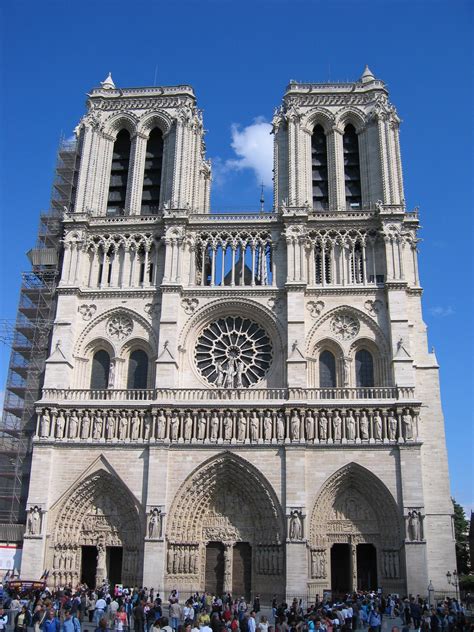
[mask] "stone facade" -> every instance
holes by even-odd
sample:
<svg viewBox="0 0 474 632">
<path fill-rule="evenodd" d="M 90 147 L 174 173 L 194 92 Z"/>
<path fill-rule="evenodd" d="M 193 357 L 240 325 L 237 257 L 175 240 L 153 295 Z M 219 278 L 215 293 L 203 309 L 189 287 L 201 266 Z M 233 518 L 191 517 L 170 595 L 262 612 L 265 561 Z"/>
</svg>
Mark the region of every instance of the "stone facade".
<svg viewBox="0 0 474 632">
<path fill-rule="evenodd" d="M 35 435 L 22 575 L 34 578 L 49 568 L 51 584 L 110 578 L 126 583 L 189 591 L 203 588 L 300 596 L 359 587 L 425 594 L 430 579 L 438 590 L 447 589 L 445 570 L 455 564 L 448 472 L 436 357 L 428 352 L 417 266 L 418 215 L 405 209 L 398 134 L 399 120 L 383 83 L 366 70 L 359 81 L 349 84 L 290 84 L 274 117 L 275 206 L 272 213 L 222 215 L 209 212 L 210 165 L 205 161 L 202 119 L 189 86 L 117 90 L 110 77 L 89 94 L 88 111 L 76 130 L 81 161 L 74 205 L 64 215 L 64 251 L 56 317 Z M 158 207 L 144 206 L 142 192 L 154 167 L 160 178 Z M 123 185 L 123 207 L 117 213 L 110 190 Z M 130 137 L 129 155 L 120 152 L 118 136 L 125 129 Z M 162 139 L 162 153 L 153 153 L 150 137 L 156 128 Z M 317 137 L 326 149 L 318 155 Z"/>
</svg>

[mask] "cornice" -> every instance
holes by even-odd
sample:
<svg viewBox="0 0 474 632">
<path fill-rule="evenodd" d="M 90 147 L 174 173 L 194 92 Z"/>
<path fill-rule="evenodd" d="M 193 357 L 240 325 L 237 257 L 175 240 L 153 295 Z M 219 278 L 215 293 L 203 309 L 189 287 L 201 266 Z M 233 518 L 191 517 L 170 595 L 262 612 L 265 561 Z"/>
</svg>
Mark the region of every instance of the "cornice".
<svg viewBox="0 0 474 632">
<path fill-rule="evenodd" d="M 213 287 L 200 286 L 192 287 L 186 287 L 182 286 L 182 292 L 183 296 L 192 296 L 213 298 L 213 299 L 221 297 L 231 298 L 260 297 L 264 297 L 280 295 L 284 294 L 284 289 L 272 286 L 265 286 L 256 288 L 247 286 L 237 286 L 233 287 L 229 286 L 219 287 L 221 286 Z"/>
<path fill-rule="evenodd" d="M 79 298 L 95 299 L 124 298 L 144 298 L 148 299 L 152 296 L 160 294 L 160 288 L 155 287 L 145 288 L 135 288 L 119 289 L 119 288 L 90 289 L 74 287 L 58 287 L 57 291 L 58 295 L 76 296 Z"/>
</svg>

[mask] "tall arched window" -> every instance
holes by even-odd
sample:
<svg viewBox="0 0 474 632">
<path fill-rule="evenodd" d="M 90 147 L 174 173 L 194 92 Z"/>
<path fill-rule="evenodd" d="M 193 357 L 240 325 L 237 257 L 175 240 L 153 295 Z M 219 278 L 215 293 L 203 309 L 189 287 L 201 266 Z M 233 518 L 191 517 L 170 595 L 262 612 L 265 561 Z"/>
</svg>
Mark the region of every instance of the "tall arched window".
<svg viewBox="0 0 474 632">
<path fill-rule="evenodd" d="M 118 133 L 115 141 L 113 150 L 111 170 L 109 190 L 107 205 L 107 215 L 123 215 L 125 211 L 125 207 L 131 145 L 130 135 L 128 131 L 124 129 Z"/>
<path fill-rule="evenodd" d="M 346 204 L 347 207 L 356 209 L 361 208 L 362 199 L 361 198 L 361 189 L 360 166 L 358 136 L 354 127 L 352 124 L 348 124 L 345 128 L 343 139 L 344 167 Z"/>
<path fill-rule="evenodd" d="M 91 380 L 91 384 L 90 388 L 93 390 L 100 390 L 108 388 L 109 383 L 110 363 L 110 357 L 106 350 L 99 350 L 94 354 L 92 362 Z"/>
<path fill-rule="evenodd" d="M 163 136 L 160 128 L 154 128 L 151 132 L 147 142 L 144 177 L 141 210 L 142 214 L 153 214 L 159 205 L 160 195 L 163 154 Z"/>
<path fill-rule="evenodd" d="M 329 388 L 336 387 L 336 363 L 334 355 L 330 351 L 326 350 L 320 354 L 319 361 L 319 384 L 321 388 Z"/>
<path fill-rule="evenodd" d="M 321 125 L 316 125 L 313 131 L 311 139 L 312 165 L 313 208 L 316 210 L 323 210 L 328 208 L 329 197 L 328 196 L 328 171 L 327 148 L 326 136 Z"/>
<path fill-rule="evenodd" d="M 373 357 L 371 353 L 365 349 L 362 349 L 356 352 L 355 359 L 356 381 L 356 386 L 361 387 L 374 387 L 374 368 Z"/>
<path fill-rule="evenodd" d="M 128 367 L 128 372 L 127 389 L 143 389 L 147 388 L 148 368 L 148 356 L 144 350 L 135 350 L 130 355 Z"/>
</svg>

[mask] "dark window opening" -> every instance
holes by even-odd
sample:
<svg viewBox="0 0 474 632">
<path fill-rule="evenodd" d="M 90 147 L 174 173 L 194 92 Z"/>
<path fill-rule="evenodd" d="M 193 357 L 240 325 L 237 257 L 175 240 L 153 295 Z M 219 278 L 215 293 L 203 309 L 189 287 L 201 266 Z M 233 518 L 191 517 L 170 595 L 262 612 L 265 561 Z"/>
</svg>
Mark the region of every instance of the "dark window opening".
<svg viewBox="0 0 474 632">
<path fill-rule="evenodd" d="M 360 209 L 362 204 L 361 191 L 360 166 L 358 137 L 353 124 L 347 124 L 343 137 L 344 170 L 345 180 L 345 185 L 346 205 L 348 209 Z"/>
<path fill-rule="evenodd" d="M 124 129 L 119 132 L 115 141 L 113 151 L 109 189 L 107 205 L 107 215 L 123 215 L 125 212 L 125 207 L 129 167 L 131 144 L 130 135 L 128 131 Z"/>
<path fill-rule="evenodd" d="M 369 351 L 362 349 L 357 352 L 355 357 L 356 379 L 356 387 L 374 387 L 374 372 L 373 359 L 372 355 Z"/>
<path fill-rule="evenodd" d="M 321 388 L 331 388 L 336 387 L 336 364 L 334 355 L 330 351 L 326 350 L 320 354 L 319 363 L 319 382 Z"/>
<path fill-rule="evenodd" d="M 312 167 L 313 208 L 316 210 L 327 210 L 329 201 L 328 192 L 328 172 L 327 145 L 326 136 L 321 125 L 315 125 L 311 139 Z"/>
<path fill-rule="evenodd" d="M 160 128 L 154 128 L 151 132 L 147 143 L 144 174 L 141 209 L 142 214 L 152 214 L 157 212 L 159 206 L 160 198 L 161 183 L 163 156 L 163 137 Z"/>
<path fill-rule="evenodd" d="M 143 389 L 147 388 L 148 368 L 148 355 L 142 350 L 134 350 L 131 354 L 129 359 L 127 389 Z"/>
<path fill-rule="evenodd" d="M 108 388 L 110 368 L 110 355 L 104 350 L 99 350 L 94 354 L 92 362 L 91 383 L 91 390 L 102 390 Z"/>
</svg>

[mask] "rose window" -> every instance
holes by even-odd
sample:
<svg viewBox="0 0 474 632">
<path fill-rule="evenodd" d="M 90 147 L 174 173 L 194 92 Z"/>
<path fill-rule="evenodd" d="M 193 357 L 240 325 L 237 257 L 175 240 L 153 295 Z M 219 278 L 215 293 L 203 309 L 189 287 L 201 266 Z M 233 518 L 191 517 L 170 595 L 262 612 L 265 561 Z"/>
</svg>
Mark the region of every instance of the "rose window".
<svg viewBox="0 0 474 632">
<path fill-rule="evenodd" d="M 129 336 L 133 329 L 133 322 L 129 316 L 124 314 L 119 314 L 111 317 L 108 322 L 107 327 L 107 331 L 110 336 L 118 340 L 122 340 Z"/>
<path fill-rule="evenodd" d="M 337 315 L 333 317 L 330 324 L 332 330 L 337 337 L 342 340 L 348 340 L 356 336 L 359 331 L 360 326 L 358 320 L 349 314 L 343 314 L 341 315 Z"/>
<path fill-rule="evenodd" d="M 262 327 L 249 319 L 229 316 L 218 320 L 206 327 L 198 339 L 195 350 L 195 358 L 198 369 L 204 378 L 210 383 L 221 388 L 245 388 L 257 383 L 263 378 L 269 369 L 272 357 L 272 348 L 269 336 Z"/>
</svg>

